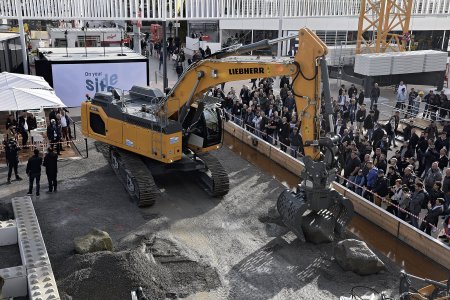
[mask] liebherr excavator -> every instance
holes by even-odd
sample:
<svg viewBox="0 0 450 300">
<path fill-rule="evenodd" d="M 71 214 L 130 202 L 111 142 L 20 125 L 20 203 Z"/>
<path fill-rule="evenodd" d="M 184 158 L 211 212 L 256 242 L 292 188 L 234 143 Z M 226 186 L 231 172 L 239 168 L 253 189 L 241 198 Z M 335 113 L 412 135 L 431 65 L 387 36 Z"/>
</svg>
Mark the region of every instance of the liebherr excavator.
<svg viewBox="0 0 450 300">
<path fill-rule="evenodd" d="M 101 149 L 109 159 L 112 166 L 121 179 L 130 195 L 137 200 L 139 206 L 152 205 L 159 192 L 152 175 L 176 171 L 196 171 L 213 196 L 222 196 L 228 193 L 229 187 L 228 175 L 218 160 L 207 152 L 220 148 L 223 138 L 223 119 L 218 99 L 204 95 L 209 89 L 221 83 L 256 78 L 281 76 L 285 75 L 293 78 L 292 87 L 298 114 L 301 121 L 301 134 L 304 142 L 305 160 L 310 172 L 304 173 L 324 188 L 327 175 L 335 166 L 335 147 L 332 138 L 320 138 L 321 74 L 326 75 L 323 87 L 327 116 L 332 114 L 329 93 L 328 74 L 325 59 L 328 47 L 309 29 L 304 28 L 299 31 L 299 48 L 294 58 L 270 59 L 257 59 L 250 57 L 239 57 L 238 54 L 269 47 L 286 39 L 266 40 L 248 45 L 225 49 L 190 65 L 167 95 L 154 88 L 133 86 L 127 94 L 113 90 L 107 93 L 97 93 L 93 99 L 82 103 L 81 117 L 83 134 L 102 143 Z M 287 190 L 279 200 L 279 211 L 287 217 L 300 198 L 304 199 L 301 206 L 315 210 L 337 207 L 338 223 L 345 225 L 349 220 L 343 212 L 352 208 L 340 197 L 318 197 L 319 189 L 307 200 Z M 297 220 L 286 218 L 287 224 L 295 224 Z"/>
</svg>

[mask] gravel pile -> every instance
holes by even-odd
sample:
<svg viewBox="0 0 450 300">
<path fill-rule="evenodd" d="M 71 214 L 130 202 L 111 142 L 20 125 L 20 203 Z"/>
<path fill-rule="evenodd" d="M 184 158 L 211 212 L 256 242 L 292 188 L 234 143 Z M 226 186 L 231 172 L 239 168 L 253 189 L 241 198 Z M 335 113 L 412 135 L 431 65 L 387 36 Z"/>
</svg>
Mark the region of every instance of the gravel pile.
<svg viewBox="0 0 450 300">
<path fill-rule="evenodd" d="M 140 247 L 116 252 L 99 252 L 82 255 L 75 255 L 66 260 L 64 264 L 66 266 L 62 273 L 57 274 L 59 288 L 64 300 L 70 299 L 74 300 L 105 299 L 116 300 L 130 299 L 130 292 L 141 286 L 146 296 L 152 300 L 182 297 L 186 297 L 190 294 L 201 291 L 208 291 L 221 285 L 217 270 L 206 264 L 194 260 L 192 256 L 185 256 L 183 251 L 172 241 L 153 239 L 149 241 L 144 241 Z"/>
<path fill-rule="evenodd" d="M 64 274 L 62 274 L 62 280 L 58 281 L 58 285 L 61 291 L 72 297 L 73 300 L 82 299 L 116 299 L 121 300 L 126 299 L 130 299 L 130 292 L 140 286 L 141 286 L 149 299 L 165 299 L 165 291 L 168 285 L 165 271 L 147 255 L 137 250 L 129 250 L 131 251 L 111 252 L 100 252 L 82 255 L 75 255 L 67 260 L 65 264 L 67 267 Z"/>
</svg>

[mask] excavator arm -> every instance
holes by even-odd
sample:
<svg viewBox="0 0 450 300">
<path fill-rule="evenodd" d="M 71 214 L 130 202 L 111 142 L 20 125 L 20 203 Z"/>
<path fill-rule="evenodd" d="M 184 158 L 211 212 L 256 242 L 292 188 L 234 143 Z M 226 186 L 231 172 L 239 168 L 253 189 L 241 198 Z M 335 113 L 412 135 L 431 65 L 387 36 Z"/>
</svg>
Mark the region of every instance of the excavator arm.
<svg viewBox="0 0 450 300">
<path fill-rule="evenodd" d="M 299 48 L 294 59 L 257 59 L 238 57 L 236 55 L 253 50 L 266 47 L 273 43 L 279 42 L 279 40 L 268 41 L 266 40 L 239 48 L 234 51 L 217 53 L 206 59 L 193 64 L 184 73 L 177 83 L 168 94 L 164 106 L 160 109 L 162 114 L 182 122 L 188 111 L 195 102 L 202 98 L 207 90 L 224 82 L 281 76 L 285 75 L 293 78 L 292 88 L 296 105 L 297 112 L 301 123 L 300 129 L 302 137 L 305 142 L 305 154 L 315 160 L 320 159 L 319 135 L 320 131 L 321 83 L 321 69 L 320 64 L 327 53 L 327 46 L 309 29 L 304 28 L 299 31 Z"/>
</svg>

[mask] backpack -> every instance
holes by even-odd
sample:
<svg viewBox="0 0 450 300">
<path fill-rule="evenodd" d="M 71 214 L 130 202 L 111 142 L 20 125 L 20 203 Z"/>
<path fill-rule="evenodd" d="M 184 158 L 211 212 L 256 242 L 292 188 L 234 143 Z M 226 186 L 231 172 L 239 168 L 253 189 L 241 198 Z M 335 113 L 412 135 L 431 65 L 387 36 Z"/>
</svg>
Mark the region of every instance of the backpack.
<svg viewBox="0 0 450 300">
<path fill-rule="evenodd" d="M 421 203 L 421 207 L 422 209 L 426 209 L 428 205 L 429 200 L 430 202 L 430 197 L 429 193 L 426 190 L 422 190 L 422 191 L 424 194 L 424 198 L 422 202 Z"/>
</svg>

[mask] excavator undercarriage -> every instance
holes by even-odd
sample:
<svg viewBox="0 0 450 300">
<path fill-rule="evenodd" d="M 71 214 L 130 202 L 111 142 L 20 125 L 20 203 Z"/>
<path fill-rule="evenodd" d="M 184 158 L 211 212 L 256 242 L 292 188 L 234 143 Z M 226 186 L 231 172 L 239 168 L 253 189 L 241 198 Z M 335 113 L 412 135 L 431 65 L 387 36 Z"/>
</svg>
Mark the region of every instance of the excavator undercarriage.
<svg viewBox="0 0 450 300">
<path fill-rule="evenodd" d="M 139 207 L 147 207 L 153 205 L 160 195 L 160 190 L 154 180 L 153 175 L 167 174 L 169 172 L 177 171 L 190 172 L 198 177 L 202 187 L 213 197 L 221 197 L 227 194 L 229 190 L 229 181 L 227 172 L 220 163 L 217 158 L 208 153 L 186 156 L 179 162 L 171 165 L 164 165 L 144 158 L 136 155 L 128 151 L 97 141 L 95 142 L 97 150 L 102 153 L 109 163 L 130 196 L 135 201 Z"/>
</svg>

